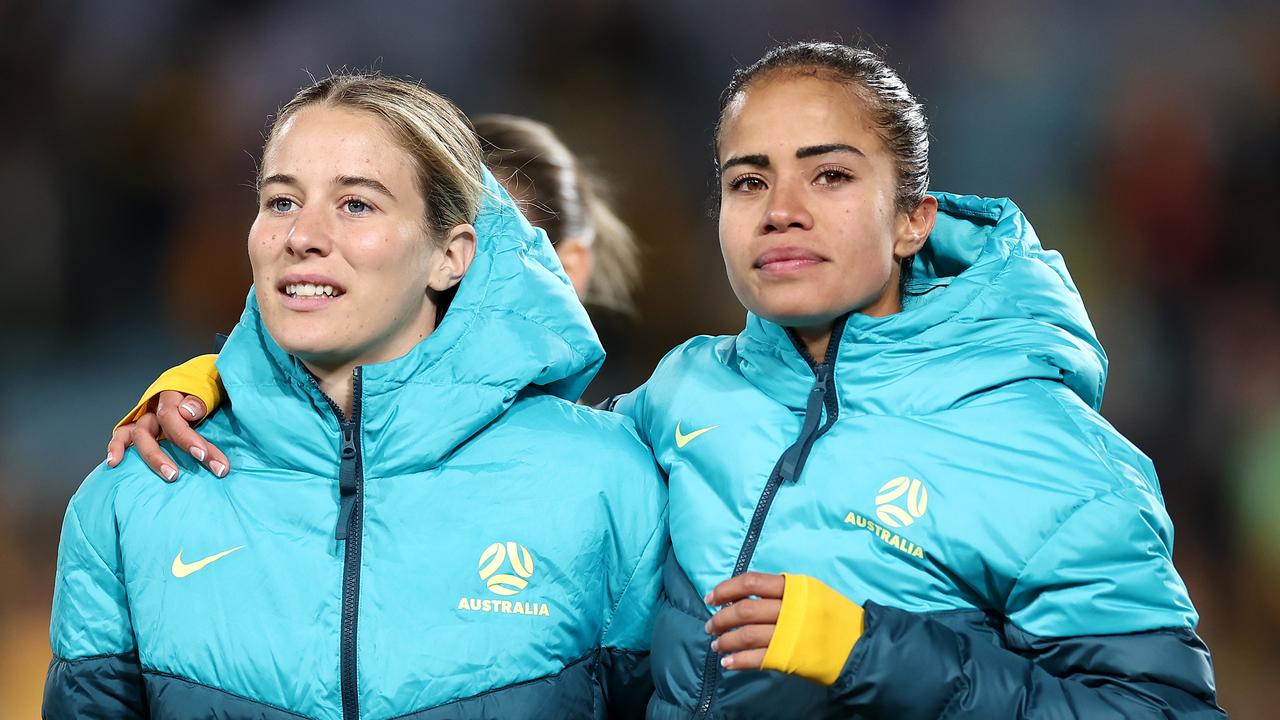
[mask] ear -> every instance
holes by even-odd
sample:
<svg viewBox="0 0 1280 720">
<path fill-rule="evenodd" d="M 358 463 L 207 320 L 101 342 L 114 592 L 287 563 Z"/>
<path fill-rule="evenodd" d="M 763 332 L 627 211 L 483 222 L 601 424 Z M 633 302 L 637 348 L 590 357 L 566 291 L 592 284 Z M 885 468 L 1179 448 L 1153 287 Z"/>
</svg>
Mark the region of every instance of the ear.
<svg viewBox="0 0 1280 720">
<path fill-rule="evenodd" d="M 443 292 L 457 285 L 468 269 L 474 258 L 476 249 L 476 230 L 471 224 L 460 224 L 449 230 L 438 254 L 434 259 L 428 281 L 428 287 L 438 292 Z"/>
<path fill-rule="evenodd" d="M 594 265 L 594 254 L 591 246 L 576 238 L 565 237 L 556 244 L 555 249 L 562 264 L 579 297 L 584 297 L 591 278 Z"/>
<path fill-rule="evenodd" d="M 935 223 L 938 205 L 935 197 L 926 194 L 924 198 L 915 209 L 908 213 L 898 213 L 894 250 L 895 259 L 900 259 L 913 256 L 918 253 L 931 233 Z"/>
</svg>

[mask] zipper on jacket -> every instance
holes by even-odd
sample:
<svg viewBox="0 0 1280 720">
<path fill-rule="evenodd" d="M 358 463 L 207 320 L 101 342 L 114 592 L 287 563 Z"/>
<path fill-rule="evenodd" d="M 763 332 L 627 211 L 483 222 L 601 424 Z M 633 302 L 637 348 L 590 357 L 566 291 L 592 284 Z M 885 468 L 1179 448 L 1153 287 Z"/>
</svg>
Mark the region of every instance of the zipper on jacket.
<svg viewBox="0 0 1280 720">
<path fill-rule="evenodd" d="M 796 348 L 809 365 L 816 378 L 807 398 L 804 420 L 799 436 L 777 460 L 757 504 L 732 574 L 733 578 L 742 574 L 748 569 L 774 497 L 784 482 L 797 482 L 803 470 L 813 445 L 834 423 L 838 416 L 838 402 L 834 382 L 835 357 L 848 315 L 834 322 L 831 337 L 822 363 L 816 363 L 799 339 L 788 329 L 788 334 Z M 695 712 L 695 718 L 706 718 L 712 707 L 720 675 L 718 654 L 710 649 L 709 640 L 701 690 Z M 826 422 L 822 423 L 824 408 L 826 412 Z"/>
<path fill-rule="evenodd" d="M 335 536 L 337 540 L 345 541 L 344 552 L 340 641 L 340 676 L 342 711 L 344 720 L 357 720 L 359 716 L 357 677 L 357 638 L 363 520 L 363 472 L 360 439 L 362 393 L 361 370 L 358 366 L 353 372 L 353 393 L 352 416 L 348 419 L 340 408 L 322 392 L 339 422 L 341 446 L 339 477 L 339 511 Z"/>
</svg>

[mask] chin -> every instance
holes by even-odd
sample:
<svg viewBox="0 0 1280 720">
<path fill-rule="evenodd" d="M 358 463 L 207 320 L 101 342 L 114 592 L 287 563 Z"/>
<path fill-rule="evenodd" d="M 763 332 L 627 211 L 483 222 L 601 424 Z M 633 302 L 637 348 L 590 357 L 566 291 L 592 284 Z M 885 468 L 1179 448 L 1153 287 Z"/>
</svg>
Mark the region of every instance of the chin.
<svg viewBox="0 0 1280 720">
<path fill-rule="evenodd" d="M 743 302 L 748 310 L 768 321 L 787 327 L 812 327 L 830 323 L 846 311 L 843 305 L 823 302 L 803 292 L 788 292 L 786 293 L 770 293 L 763 297 L 754 298 L 751 303 Z"/>
<path fill-rule="evenodd" d="M 264 323 L 273 340 L 287 353 L 305 359 L 320 358 L 337 354 L 342 350 L 335 343 L 335 339 L 338 335 L 337 328 L 331 323 L 318 322 L 309 318 L 291 318 L 285 319 L 266 317 Z"/>
</svg>

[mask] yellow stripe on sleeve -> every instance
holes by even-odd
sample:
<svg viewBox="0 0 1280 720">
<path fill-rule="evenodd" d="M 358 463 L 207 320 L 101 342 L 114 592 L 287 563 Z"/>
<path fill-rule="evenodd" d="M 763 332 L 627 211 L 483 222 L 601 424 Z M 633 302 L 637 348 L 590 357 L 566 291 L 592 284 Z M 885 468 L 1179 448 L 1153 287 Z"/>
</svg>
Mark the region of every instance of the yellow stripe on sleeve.
<svg viewBox="0 0 1280 720">
<path fill-rule="evenodd" d="M 137 404 L 115 427 L 136 421 L 141 415 L 153 410 L 152 402 L 162 391 L 173 390 L 200 397 L 210 414 L 220 403 L 223 397 L 219 376 L 215 364 L 217 354 L 206 354 L 191 359 L 162 373 L 146 390 Z"/>
<path fill-rule="evenodd" d="M 779 619 L 761 667 L 803 677 L 826 686 L 832 685 L 838 677 L 863 629 L 863 609 L 817 579 L 808 576 L 784 573 L 785 583 Z"/>
</svg>

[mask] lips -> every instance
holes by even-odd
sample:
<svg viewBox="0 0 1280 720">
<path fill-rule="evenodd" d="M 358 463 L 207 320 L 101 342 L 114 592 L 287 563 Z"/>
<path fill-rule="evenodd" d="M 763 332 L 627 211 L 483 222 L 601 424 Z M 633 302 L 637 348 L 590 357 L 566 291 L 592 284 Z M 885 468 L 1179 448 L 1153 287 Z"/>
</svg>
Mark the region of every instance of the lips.
<svg viewBox="0 0 1280 720">
<path fill-rule="evenodd" d="M 322 309 L 339 301 L 346 293 L 346 288 L 331 277 L 317 274 L 291 274 L 282 278 L 277 284 L 277 290 L 282 299 L 284 306 L 290 309 L 304 312 Z"/>
<path fill-rule="evenodd" d="M 771 274 L 786 274 L 804 270 L 826 262 L 826 258 L 810 250 L 802 248 L 789 246 L 771 249 L 760 255 L 753 264 L 753 268 Z"/>
</svg>

